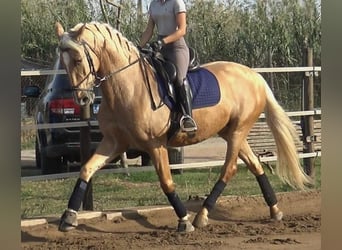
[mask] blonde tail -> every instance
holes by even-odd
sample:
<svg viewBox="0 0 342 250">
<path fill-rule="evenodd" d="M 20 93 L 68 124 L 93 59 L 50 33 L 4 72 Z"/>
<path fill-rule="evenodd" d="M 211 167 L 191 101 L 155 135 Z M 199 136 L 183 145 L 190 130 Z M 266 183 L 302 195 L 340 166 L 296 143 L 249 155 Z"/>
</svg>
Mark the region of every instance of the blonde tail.
<svg viewBox="0 0 342 250">
<path fill-rule="evenodd" d="M 295 144 L 296 141 L 299 141 L 298 135 L 291 121 L 281 106 L 279 105 L 267 83 L 265 82 L 266 93 L 267 97 L 265 111 L 266 120 L 269 127 L 274 137 L 276 143 L 277 149 L 277 166 L 276 170 L 278 175 L 282 181 L 287 183 L 294 188 L 300 189 L 302 190 L 306 189 L 306 185 L 312 183 L 311 178 L 304 173 L 303 169 L 300 164 L 297 151 Z"/>
</svg>

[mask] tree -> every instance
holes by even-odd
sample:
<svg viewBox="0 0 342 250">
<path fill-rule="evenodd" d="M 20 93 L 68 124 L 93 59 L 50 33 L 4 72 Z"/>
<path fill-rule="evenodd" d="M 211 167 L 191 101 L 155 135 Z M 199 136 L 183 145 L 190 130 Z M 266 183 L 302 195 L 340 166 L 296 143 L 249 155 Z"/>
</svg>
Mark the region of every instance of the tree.
<svg viewBox="0 0 342 250">
<path fill-rule="evenodd" d="M 187 7 L 188 31 L 186 38 L 190 46 L 196 49 L 202 63 L 219 60 L 234 61 L 252 67 L 268 67 L 272 65 L 276 67 L 303 66 L 302 52 L 305 45 L 314 49 L 314 61 L 316 65 L 321 65 L 321 22 L 320 1 L 314 0 L 289 0 L 285 1 L 273 0 L 229 0 L 225 1 L 201 0 L 187 0 Z M 79 22 L 98 21 L 106 21 L 116 28 L 116 23 L 120 21 L 120 31 L 130 40 L 137 44 L 145 27 L 148 16 L 142 13 L 142 1 L 132 0 L 120 1 L 121 7 L 120 20 L 117 19 L 118 9 L 104 3 L 108 1 L 73 0 L 75 1 L 57 0 L 53 1 L 47 0 L 21 0 L 22 18 L 21 22 L 22 34 L 22 56 L 51 62 L 55 55 L 55 49 L 57 42 L 54 32 L 54 24 L 58 19 L 67 30 Z M 298 74 L 284 74 L 274 74 L 274 83 L 273 87 L 277 96 L 286 107 L 293 108 L 298 108 L 301 92 L 293 90 L 293 85 L 298 84 L 302 76 Z M 318 96 L 316 105 L 320 106 L 320 94 Z M 320 84 L 316 90 L 320 93 Z M 101 12 L 101 3 L 103 3 L 103 11 Z"/>
<path fill-rule="evenodd" d="M 57 0 L 53 1 L 47 0 L 37 0 L 33 1 L 27 0 L 21 0 L 21 49 L 22 57 L 32 58 L 49 64 L 55 56 L 55 50 L 57 43 L 54 28 L 54 23 L 59 20 L 68 29 L 77 23 L 90 21 L 91 17 L 88 6 L 85 1 L 81 0 L 68 1 L 62 0 Z"/>
<path fill-rule="evenodd" d="M 312 0 L 291 0 L 285 1 L 267 0 L 260 0 L 252 1 L 248 0 L 232 1 L 191 0 L 189 5 L 188 14 L 189 32 L 187 37 L 189 44 L 197 50 L 203 63 L 218 60 L 235 61 L 253 67 L 267 67 L 271 65 L 278 67 L 303 66 L 303 47 L 308 46 L 314 48 L 314 60 L 316 65 L 321 65 L 321 19 L 319 2 Z M 300 85 L 302 74 L 285 73 L 274 75 L 274 89 L 278 99 L 280 99 L 283 105 L 289 108 L 301 108 L 299 101 L 301 98 Z M 317 106 L 320 106 L 320 98 L 317 98 Z M 293 92 L 294 84 L 298 90 Z"/>
</svg>

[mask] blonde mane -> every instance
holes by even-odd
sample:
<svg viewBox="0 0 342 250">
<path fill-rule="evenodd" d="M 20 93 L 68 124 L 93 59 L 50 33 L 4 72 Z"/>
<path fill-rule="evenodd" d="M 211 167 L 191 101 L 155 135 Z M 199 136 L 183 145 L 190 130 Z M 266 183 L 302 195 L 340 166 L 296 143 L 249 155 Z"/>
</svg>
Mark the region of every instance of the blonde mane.
<svg viewBox="0 0 342 250">
<path fill-rule="evenodd" d="M 87 23 L 85 28 L 92 32 L 94 36 L 95 43 L 102 43 L 101 47 L 102 46 L 108 49 L 113 49 L 113 52 L 118 53 L 129 60 L 132 54 L 138 55 L 139 53 L 137 49 L 132 42 L 127 39 L 122 33 L 114 28 L 110 25 L 106 23 L 91 22 Z M 78 30 L 83 24 L 77 24 L 74 28 L 74 30 Z"/>
<path fill-rule="evenodd" d="M 101 23 L 93 21 L 89 23 L 78 23 L 72 28 L 65 32 L 64 38 L 60 40 L 60 47 L 69 48 L 76 50 L 80 49 L 79 45 L 83 37 L 89 45 L 98 56 L 100 58 L 105 59 L 102 57 L 104 49 L 105 51 L 106 49 L 107 59 L 117 61 L 118 59 L 124 63 L 129 64 L 138 58 L 141 58 L 143 63 L 151 75 L 154 72 L 152 67 L 146 58 L 140 56 L 140 53 L 137 47 L 122 34 L 121 32 L 114 28 L 109 24 L 105 23 Z M 115 59 L 112 57 L 116 55 Z"/>
</svg>

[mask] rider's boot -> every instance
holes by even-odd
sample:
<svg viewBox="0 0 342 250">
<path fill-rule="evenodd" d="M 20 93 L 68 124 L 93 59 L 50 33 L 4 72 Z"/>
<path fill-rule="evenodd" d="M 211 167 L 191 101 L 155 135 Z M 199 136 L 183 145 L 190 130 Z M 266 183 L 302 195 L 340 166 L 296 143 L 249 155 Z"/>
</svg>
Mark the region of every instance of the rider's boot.
<svg viewBox="0 0 342 250">
<path fill-rule="evenodd" d="M 180 120 L 180 128 L 181 128 L 183 132 L 193 132 L 197 131 L 197 127 L 196 123 L 192 117 L 192 94 L 190 86 L 188 81 L 186 78 L 183 80 L 183 84 L 180 87 L 181 106 L 182 106 L 183 115 Z"/>
</svg>

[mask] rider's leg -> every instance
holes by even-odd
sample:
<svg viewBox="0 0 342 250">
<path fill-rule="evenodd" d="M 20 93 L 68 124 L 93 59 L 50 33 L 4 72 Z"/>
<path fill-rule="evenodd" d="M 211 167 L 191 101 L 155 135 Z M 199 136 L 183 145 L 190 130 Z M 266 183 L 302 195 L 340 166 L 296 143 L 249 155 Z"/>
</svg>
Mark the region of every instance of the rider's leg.
<svg viewBox="0 0 342 250">
<path fill-rule="evenodd" d="M 197 130 L 197 126 L 195 122 L 192 117 L 192 96 L 190 86 L 186 78 L 187 73 L 189 65 L 190 56 L 189 53 L 189 49 L 183 37 L 175 42 L 167 45 L 163 48 L 162 52 L 165 58 L 170 61 L 176 66 L 177 70 L 177 78 L 175 83 L 178 94 L 177 99 L 178 99 L 182 109 L 183 115 L 181 119 L 180 124 L 181 129 L 185 132 L 193 132 Z"/>
<path fill-rule="evenodd" d="M 180 87 L 180 100 L 182 108 L 183 114 L 183 115 L 180 121 L 180 125 L 181 129 L 185 132 L 193 132 L 197 130 L 197 126 L 192 116 L 192 94 L 190 86 L 188 80 L 184 78 Z"/>
</svg>

